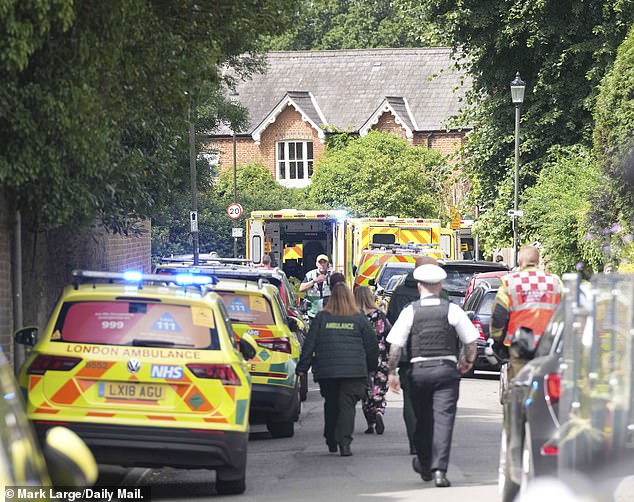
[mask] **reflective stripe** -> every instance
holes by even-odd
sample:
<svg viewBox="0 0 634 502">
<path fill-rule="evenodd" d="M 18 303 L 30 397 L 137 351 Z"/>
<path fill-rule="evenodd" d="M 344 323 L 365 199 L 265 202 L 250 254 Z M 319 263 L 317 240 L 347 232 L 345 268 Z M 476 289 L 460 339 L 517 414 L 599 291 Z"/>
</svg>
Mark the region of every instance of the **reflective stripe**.
<svg viewBox="0 0 634 502">
<path fill-rule="evenodd" d="M 526 310 L 537 310 L 535 309 L 544 310 L 554 310 L 559 302 L 555 303 L 545 302 L 539 303 L 525 303 L 517 306 L 512 310 L 515 312 Z"/>
</svg>

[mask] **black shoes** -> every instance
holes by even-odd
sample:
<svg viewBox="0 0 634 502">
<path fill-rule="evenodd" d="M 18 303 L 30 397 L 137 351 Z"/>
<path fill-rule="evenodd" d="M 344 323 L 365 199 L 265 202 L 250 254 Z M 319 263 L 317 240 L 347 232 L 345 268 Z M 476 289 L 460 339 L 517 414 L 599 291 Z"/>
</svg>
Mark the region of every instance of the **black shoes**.
<svg viewBox="0 0 634 502">
<path fill-rule="evenodd" d="M 376 422 L 375 426 L 376 432 L 378 435 L 382 435 L 385 429 L 383 418 L 381 413 L 377 413 L 376 416 Z"/>
<path fill-rule="evenodd" d="M 339 445 L 340 453 L 341 456 L 343 457 L 348 456 L 352 456 L 350 445 Z"/>
<path fill-rule="evenodd" d="M 338 448 L 336 444 L 328 444 L 328 451 L 331 453 L 336 453 L 338 450 Z"/>
<path fill-rule="evenodd" d="M 412 466 L 414 471 L 420 475 L 422 480 L 427 482 L 432 480 L 432 474 L 431 470 L 423 468 L 418 458 L 414 457 L 412 461 Z M 441 472 L 440 470 L 436 472 Z"/>
<path fill-rule="evenodd" d="M 368 428 L 363 432 L 366 434 L 373 434 L 374 432 L 374 426 L 372 425 L 368 425 Z"/>
<path fill-rule="evenodd" d="M 447 479 L 445 471 L 437 470 L 433 472 L 433 476 L 436 487 L 450 487 L 451 485 L 450 481 Z"/>
</svg>

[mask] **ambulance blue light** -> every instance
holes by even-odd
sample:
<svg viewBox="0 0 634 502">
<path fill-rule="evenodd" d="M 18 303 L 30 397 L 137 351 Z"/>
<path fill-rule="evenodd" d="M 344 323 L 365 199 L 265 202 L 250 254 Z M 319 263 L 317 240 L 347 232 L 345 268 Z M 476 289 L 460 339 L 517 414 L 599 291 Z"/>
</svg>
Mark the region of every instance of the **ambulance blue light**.
<svg viewBox="0 0 634 502">
<path fill-rule="evenodd" d="M 208 284 L 212 282 L 212 278 L 208 276 L 201 275 L 187 274 L 179 274 L 175 276 L 177 284 L 184 285 L 203 285 Z"/>
<path fill-rule="evenodd" d="M 142 278 L 142 273 L 138 271 L 128 271 L 124 272 L 124 280 L 132 282 L 141 282 Z"/>
</svg>

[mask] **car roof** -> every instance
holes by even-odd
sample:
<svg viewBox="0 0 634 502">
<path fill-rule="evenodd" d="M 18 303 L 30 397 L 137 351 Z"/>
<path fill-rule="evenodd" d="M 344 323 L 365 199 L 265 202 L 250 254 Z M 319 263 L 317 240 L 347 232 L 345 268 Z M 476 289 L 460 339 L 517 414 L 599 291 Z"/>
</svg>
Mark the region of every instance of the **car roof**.
<svg viewBox="0 0 634 502">
<path fill-rule="evenodd" d="M 444 268 L 457 269 L 461 268 L 470 269 L 480 269 L 483 271 L 508 271 L 508 267 L 494 262 L 479 260 L 444 260 L 440 259 L 438 262 L 440 266 Z"/>
<path fill-rule="evenodd" d="M 411 262 L 387 262 L 381 267 L 384 268 L 411 268 L 411 269 L 415 268 L 415 263 Z"/>
<path fill-rule="evenodd" d="M 242 291 L 254 293 L 279 294 L 279 290 L 273 285 L 264 281 L 257 283 L 238 278 L 220 278 L 218 282 L 213 288 L 217 290 L 224 290 L 228 289 L 234 291 Z"/>
</svg>

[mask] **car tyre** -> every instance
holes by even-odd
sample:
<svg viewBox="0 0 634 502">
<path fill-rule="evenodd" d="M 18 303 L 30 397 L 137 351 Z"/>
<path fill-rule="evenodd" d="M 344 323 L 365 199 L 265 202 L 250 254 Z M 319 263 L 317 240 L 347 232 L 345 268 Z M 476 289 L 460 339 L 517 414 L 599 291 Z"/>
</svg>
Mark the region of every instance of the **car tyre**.
<svg viewBox="0 0 634 502">
<path fill-rule="evenodd" d="M 508 459 L 508 447 L 506 430 L 503 427 L 500 448 L 498 475 L 498 492 L 502 502 L 512 502 L 515 498 L 519 490 L 519 486 L 510 479 L 508 471 L 509 460 Z"/>
<path fill-rule="evenodd" d="M 294 433 L 294 425 L 295 419 L 285 422 L 273 422 L 267 424 L 267 428 L 271 434 L 273 438 L 284 438 L 293 437 Z"/>
<path fill-rule="evenodd" d="M 235 470 L 218 470 L 216 473 L 216 481 L 215 485 L 217 493 L 223 495 L 231 495 L 244 493 L 246 486 L 246 459 L 245 464 L 241 469 Z"/>
</svg>

